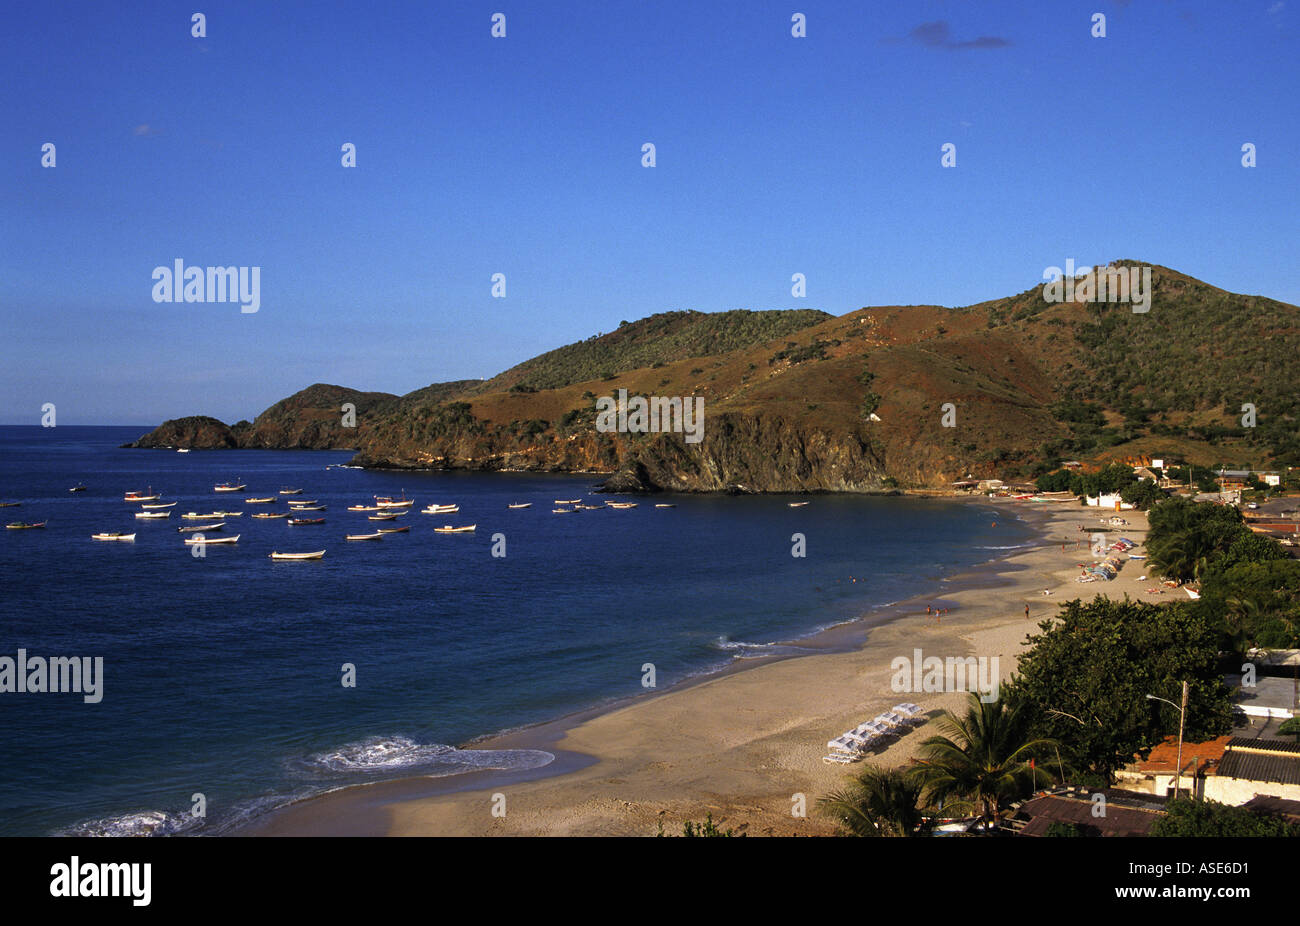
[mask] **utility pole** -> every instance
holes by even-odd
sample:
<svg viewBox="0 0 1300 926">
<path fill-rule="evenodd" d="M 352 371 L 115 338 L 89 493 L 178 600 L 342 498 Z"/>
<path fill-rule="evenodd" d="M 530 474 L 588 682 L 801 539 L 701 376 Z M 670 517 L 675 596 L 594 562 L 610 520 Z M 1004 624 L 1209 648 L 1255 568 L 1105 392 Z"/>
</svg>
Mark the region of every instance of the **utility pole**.
<svg viewBox="0 0 1300 926">
<path fill-rule="evenodd" d="M 1189 692 L 1189 685 L 1187 681 L 1182 682 L 1182 694 L 1180 712 L 1180 721 L 1177 757 L 1178 766 L 1175 782 L 1175 800 L 1179 795 L 1179 786 L 1181 781 L 1182 765 L 1181 760 L 1184 730 L 1185 714 L 1188 702 Z"/>
</svg>

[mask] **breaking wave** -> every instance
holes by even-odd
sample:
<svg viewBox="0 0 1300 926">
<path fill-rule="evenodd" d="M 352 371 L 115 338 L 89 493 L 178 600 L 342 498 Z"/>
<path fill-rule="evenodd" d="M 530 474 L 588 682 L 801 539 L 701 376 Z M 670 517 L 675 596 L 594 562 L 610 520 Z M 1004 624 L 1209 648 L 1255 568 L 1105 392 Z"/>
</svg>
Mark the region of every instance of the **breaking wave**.
<svg viewBox="0 0 1300 926">
<path fill-rule="evenodd" d="M 522 749 L 500 750 L 463 749 L 441 744 L 421 744 L 407 737 L 374 737 L 290 762 L 290 770 L 306 777 L 325 777 L 365 775 L 391 775 L 396 772 L 410 772 L 429 777 L 440 777 L 478 770 L 523 770 L 543 767 L 555 759 L 551 753 L 540 750 Z"/>
<path fill-rule="evenodd" d="M 53 834 L 60 836 L 89 837 L 142 837 L 179 835 L 200 825 L 203 820 L 187 813 L 174 814 L 161 811 L 140 811 L 81 822 Z"/>
</svg>

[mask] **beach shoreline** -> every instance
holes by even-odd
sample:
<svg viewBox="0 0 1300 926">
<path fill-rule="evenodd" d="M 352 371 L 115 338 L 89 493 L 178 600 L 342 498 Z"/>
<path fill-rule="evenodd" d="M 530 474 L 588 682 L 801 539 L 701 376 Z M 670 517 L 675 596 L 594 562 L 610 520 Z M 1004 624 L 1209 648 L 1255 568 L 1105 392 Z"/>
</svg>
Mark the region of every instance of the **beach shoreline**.
<svg viewBox="0 0 1300 926">
<path fill-rule="evenodd" d="M 1099 510 L 1073 505 L 976 498 L 1028 523 L 1037 535 L 1026 546 L 965 573 L 942 579 L 936 592 L 877 609 L 857 620 L 794 641 L 806 654 L 738 660 L 724 670 L 612 705 L 605 704 L 552 721 L 473 740 L 465 748 L 544 749 L 557 757 L 545 767 L 516 772 L 482 771 L 435 779 L 418 776 L 347 787 L 286 806 L 239 827 L 236 835 L 647 835 L 680 833 L 682 822 L 712 815 L 715 822 L 757 835 L 824 835 L 834 830 L 811 806 L 859 766 L 830 766 L 821 761 L 826 740 L 901 701 L 917 702 L 930 718 L 962 707 L 966 694 L 892 691 L 890 661 L 921 651 L 943 657 L 999 657 L 1003 681 L 1011 675 L 1023 636 L 1056 611 L 1056 603 L 1104 591 L 1146 597 L 1133 584 L 1135 561 L 1114 581 L 1084 587 L 1074 582 L 1080 562 L 1091 561 L 1086 539 L 1098 525 Z M 933 727 L 909 733 L 865 761 L 889 766 L 906 763 Z M 1145 516 L 1125 511 L 1134 539 L 1145 536 Z M 950 609 L 946 616 L 925 615 L 925 604 Z M 791 814 L 801 796 L 808 807 L 807 817 Z"/>
</svg>

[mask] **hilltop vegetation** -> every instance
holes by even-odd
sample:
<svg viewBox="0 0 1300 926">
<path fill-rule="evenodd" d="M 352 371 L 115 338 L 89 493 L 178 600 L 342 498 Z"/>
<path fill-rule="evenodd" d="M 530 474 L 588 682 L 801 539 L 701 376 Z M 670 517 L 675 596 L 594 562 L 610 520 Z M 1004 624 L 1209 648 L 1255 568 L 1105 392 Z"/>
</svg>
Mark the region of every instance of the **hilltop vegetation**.
<svg viewBox="0 0 1300 926">
<path fill-rule="evenodd" d="M 653 367 L 681 359 L 713 357 L 779 338 L 834 317 L 816 310 L 783 310 L 759 312 L 736 310 L 712 314 L 690 311 L 659 313 L 635 322 L 622 322 L 617 330 L 553 350 L 518 365 L 476 387 L 475 392 L 479 394 L 520 386 L 533 390 L 554 389 L 581 382 L 603 379 L 643 367 Z"/>
<path fill-rule="evenodd" d="M 1153 267 L 1150 311 L 1134 314 L 1128 304 L 1047 302 L 1040 285 L 1008 298 L 955 309 L 923 305 L 866 308 L 837 317 L 813 310 L 661 313 L 537 356 L 488 380 L 435 383 L 401 397 L 318 385 L 274 405 L 249 425 L 222 433 L 206 421 L 188 428 L 171 421 L 136 444 L 208 446 L 357 448 L 360 465 L 617 473 L 615 486 L 682 490 L 869 491 L 898 486 L 941 486 L 965 476 L 1031 478 L 1056 470 L 1065 458 L 1103 462 L 1141 456 L 1179 457 L 1198 467 L 1229 460 L 1300 462 L 1300 399 L 1291 392 L 1300 348 L 1300 308 L 1271 300 L 1232 294 L 1163 267 Z M 703 398 L 707 421 L 702 442 L 687 445 L 680 434 L 601 433 L 595 430 L 594 401 L 624 388 L 631 394 Z M 342 427 L 338 407 L 349 400 L 356 405 L 356 427 Z M 1240 405 L 1249 401 L 1256 407 L 1258 428 L 1242 427 Z M 1146 486 L 1123 486 L 1149 503 L 1158 499 Z"/>
</svg>

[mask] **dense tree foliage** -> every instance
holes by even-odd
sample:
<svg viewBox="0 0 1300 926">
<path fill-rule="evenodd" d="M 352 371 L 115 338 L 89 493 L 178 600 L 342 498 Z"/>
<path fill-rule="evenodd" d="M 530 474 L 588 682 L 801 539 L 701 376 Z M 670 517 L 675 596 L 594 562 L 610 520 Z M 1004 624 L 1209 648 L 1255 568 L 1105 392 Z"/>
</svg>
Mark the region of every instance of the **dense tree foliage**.
<svg viewBox="0 0 1300 926">
<path fill-rule="evenodd" d="M 1169 802 L 1166 806 L 1167 813 L 1156 820 L 1150 835 L 1160 837 L 1242 837 L 1246 836 L 1285 837 L 1300 837 L 1300 825 L 1289 823 L 1279 817 L 1250 811 L 1242 807 L 1227 805 L 1211 800 L 1199 800 L 1183 797 Z"/>
<path fill-rule="evenodd" d="M 1146 699 L 1147 693 L 1177 702 L 1184 679 L 1190 683 L 1186 738 L 1192 742 L 1219 736 L 1231 730 L 1230 693 L 1223 685 L 1217 668 L 1218 634 L 1210 623 L 1185 603 L 1157 606 L 1131 600 L 1115 601 L 1100 595 L 1087 605 L 1076 599 L 1063 605 L 1058 620 L 1039 623 L 1042 633 L 1029 637 L 1030 651 L 1021 658 L 1018 674 L 1004 690 L 1004 698 L 1030 718 L 1030 734 L 1059 741 L 1074 764 L 1113 781 L 1114 772 L 1131 762 L 1134 754 L 1144 755 L 1166 735 L 1177 730 L 1178 713 L 1163 703 Z"/>
<path fill-rule="evenodd" d="M 1189 606 L 1216 630 L 1221 648 L 1242 654 L 1252 646 L 1289 648 L 1300 646 L 1300 561 L 1291 558 L 1281 544 L 1247 529 L 1236 507 L 1172 498 L 1152 507 L 1149 518 L 1151 529 L 1147 539 L 1150 567 L 1178 581 L 1201 580 L 1200 599 Z"/>
</svg>

